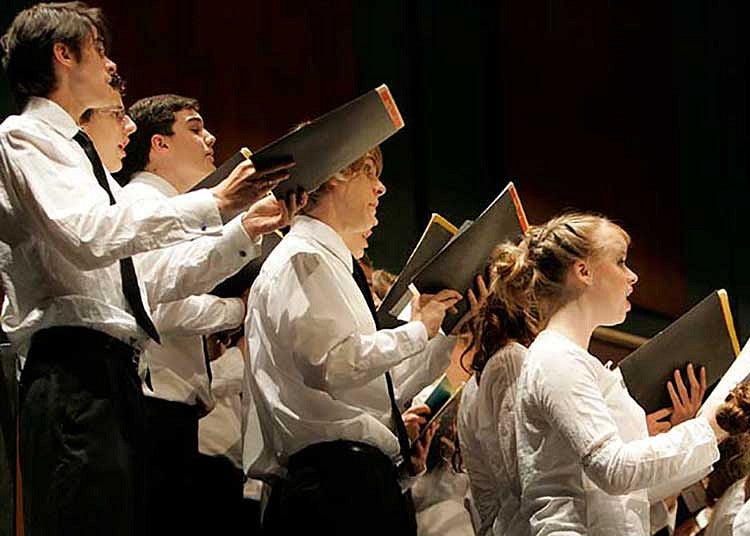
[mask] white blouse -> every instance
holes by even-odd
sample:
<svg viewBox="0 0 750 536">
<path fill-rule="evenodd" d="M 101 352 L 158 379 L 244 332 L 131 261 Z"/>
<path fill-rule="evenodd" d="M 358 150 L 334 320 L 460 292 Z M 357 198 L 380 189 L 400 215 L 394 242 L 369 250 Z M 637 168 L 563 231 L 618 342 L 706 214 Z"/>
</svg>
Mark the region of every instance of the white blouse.
<svg viewBox="0 0 750 536">
<path fill-rule="evenodd" d="M 493 526 L 493 535 L 511 535 L 528 533 L 528 521 L 520 515 L 520 497 L 521 493 L 516 452 L 514 408 L 517 400 L 517 383 L 527 349 L 519 343 L 510 343 L 495 353 L 484 368 L 480 380 L 478 398 L 478 435 L 483 449 L 487 454 L 487 461 L 495 477 L 495 488 L 494 493 L 498 508 Z"/>
<path fill-rule="evenodd" d="M 472 494 L 480 517 L 479 535 L 494 534 L 499 535 L 528 533 L 528 524 L 520 514 L 520 483 L 518 475 L 515 436 L 515 417 L 513 409 L 516 402 L 516 385 L 527 348 L 517 343 L 511 343 L 500 349 L 488 361 L 481 375 L 480 384 L 477 388 L 475 377 L 465 386 L 460 408 L 458 423 L 463 459 L 470 477 Z"/>
<path fill-rule="evenodd" d="M 742 478 L 727 488 L 720 498 L 715 504 L 711 515 L 710 522 L 706 528 L 705 536 L 732 536 L 732 526 L 735 519 L 745 503 L 745 479 Z"/>
<path fill-rule="evenodd" d="M 649 535 L 649 489 L 659 483 L 662 490 L 672 482 L 677 488 L 685 484 L 686 476 L 704 473 L 719 457 L 715 436 L 708 422 L 702 418 L 691 419 L 655 437 L 648 437 L 644 413 L 627 391 L 619 371 L 606 369 L 598 359 L 564 336 L 549 329 L 541 333 L 529 349 L 518 383 L 518 402 L 515 409 L 518 460 L 522 491 L 521 502 L 522 516 L 529 519 L 531 534 Z"/>
<path fill-rule="evenodd" d="M 490 469 L 487 459 L 478 435 L 478 386 L 474 375 L 467 382 L 462 392 L 457 417 L 457 424 L 462 460 L 469 476 L 471 493 L 474 505 L 479 516 L 478 536 L 485 536 L 490 533 L 499 505 L 495 491 L 497 487 L 494 474 Z"/>
<path fill-rule="evenodd" d="M 750 500 L 741 507 L 734 520 L 732 526 L 732 536 L 750 536 Z"/>
</svg>

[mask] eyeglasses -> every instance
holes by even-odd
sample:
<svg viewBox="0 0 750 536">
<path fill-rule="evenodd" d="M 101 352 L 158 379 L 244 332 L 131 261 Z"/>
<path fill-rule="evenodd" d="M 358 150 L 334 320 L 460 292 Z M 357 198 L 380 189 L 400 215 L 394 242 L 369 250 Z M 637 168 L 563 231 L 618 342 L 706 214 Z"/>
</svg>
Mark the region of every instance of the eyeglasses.
<svg viewBox="0 0 750 536">
<path fill-rule="evenodd" d="M 107 107 L 98 108 L 94 109 L 94 113 L 110 115 L 120 122 L 124 121 L 126 114 L 124 107 L 120 106 L 111 106 Z"/>
</svg>

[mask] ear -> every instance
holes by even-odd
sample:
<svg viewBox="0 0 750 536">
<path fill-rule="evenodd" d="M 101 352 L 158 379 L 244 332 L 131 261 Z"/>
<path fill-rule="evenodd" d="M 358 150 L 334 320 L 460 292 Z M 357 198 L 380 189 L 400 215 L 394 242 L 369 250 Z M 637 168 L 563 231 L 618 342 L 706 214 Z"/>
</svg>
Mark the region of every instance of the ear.
<svg viewBox="0 0 750 536">
<path fill-rule="evenodd" d="M 572 268 L 572 273 L 575 281 L 579 284 L 586 287 L 593 285 L 593 272 L 589 261 L 583 260 L 576 260 Z"/>
<path fill-rule="evenodd" d="M 343 186 L 347 182 L 341 178 L 339 173 L 330 178 L 322 187 L 327 191 L 334 190 Z"/>
<path fill-rule="evenodd" d="M 53 59 L 54 62 L 69 68 L 74 66 L 77 62 L 76 56 L 71 48 L 67 44 L 60 42 L 55 42 L 52 49 Z"/>
<path fill-rule="evenodd" d="M 167 137 L 160 134 L 156 134 L 152 136 L 150 146 L 150 150 L 156 153 L 163 153 L 169 150 L 169 146 Z"/>
</svg>

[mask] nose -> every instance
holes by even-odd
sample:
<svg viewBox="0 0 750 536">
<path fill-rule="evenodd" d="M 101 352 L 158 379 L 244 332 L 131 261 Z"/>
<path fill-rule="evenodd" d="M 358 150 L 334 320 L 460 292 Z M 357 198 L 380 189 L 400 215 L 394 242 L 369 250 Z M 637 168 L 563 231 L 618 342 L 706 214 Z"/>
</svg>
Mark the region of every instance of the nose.
<svg viewBox="0 0 750 536">
<path fill-rule="evenodd" d="M 125 115 L 123 119 L 124 121 L 124 130 L 127 136 L 129 136 L 137 130 L 137 127 L 133 120 L 131 119 L 129 115 Z"/>
<path fill-rule="evenodd" d="M 386 189 L 385 185 L 383 184 L 379 178 L 377 178 L 375 182 L 373 190 L 377 197 L 379 197 L 385 194 L 387 190 Z"/>
<path fill-rule="evenodd" d="M 212 148 L 215 143 L 216 139 L 214 135 L 210 133 L 207 129 L 204 129 L 205 135 L 205 142 L 209 148 Z"/>
<path fill-rule="evenodd" d="M 117 72 L 117 66 L 115 62 L 108 57 L 105 57 L 105 68 L 110 75 L 116 72 Z"/>
<path fill-rule="evenodd" d="M 633 286 L 638 282 L 639 278 L 637 274 L 632 270 L 628 268 L 628 273 L 629 271 L 628 278 L 631 286 Z"/>
</svg>

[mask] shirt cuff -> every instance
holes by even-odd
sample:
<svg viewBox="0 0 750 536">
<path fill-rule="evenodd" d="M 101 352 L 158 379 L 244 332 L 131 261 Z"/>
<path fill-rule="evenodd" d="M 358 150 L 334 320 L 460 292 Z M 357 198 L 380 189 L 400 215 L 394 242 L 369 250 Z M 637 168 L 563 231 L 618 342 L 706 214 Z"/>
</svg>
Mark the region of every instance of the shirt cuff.
<svg viewBox="0 0 750 536">
<path fill-rule="evenodd" d="M 408 348 L 405 349 L 407 354 L 412 354 L 420 352 L 425 348 L 429 340 L 427 329 L 421 321 L 412 321 L 394 329 L 406 332 L 408 339 L 410 343 Z"/>
<path fill-rule="evenodd" d="M 450 363 L 452 353 L 458 338 L 456 335 L 446 335 L 442 333 L 438 333 L 433 339 L 429 340 L 427 344 L 430 350 L 431 361 L 438 360 L 437 365 L 440 368 L 447 368 Z"/>
<path fill-rule="evenodd" d="M 718 461 L 720 457 L 720 453 L 716 436 L 707 418 L 700 416 L 690 420 L 686 421 L 680 425 L 685 425 L 694 421 L 698 430 L 699 437 L 705 440 L 708 445 L 707 455 L 710 459 L 710 465 Z"/>
<path fill-rule="evenodd" d="M 263 236 L 260 236 L 254 239 L 249 236 L 242 224 L 242 215 L 236 217 L 224 226 L 223 233 L 230 249 L 235 249 L 240 257 L 248 261 L 261 256 Z"/>
<path fill-rule="evenodd" d="M 245 316 L 245 306 L 244 301 L 240 298 L 226 298 L 225 301 L 227 307 L 225 319 L 226 323 L 238 327 L 243 324 Z"/>
<path fill-rule="evenodd" d="M 201 189 L 196 191 L 177 196 L 172 199 L 175 209 L 186 232 L 201 235 L 218 235 L 222 233 L 223 224 L 219 210 L 215 198 L 209 190 Z"/>
</svg>

